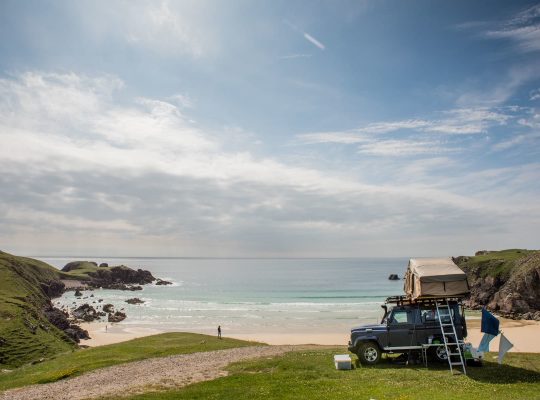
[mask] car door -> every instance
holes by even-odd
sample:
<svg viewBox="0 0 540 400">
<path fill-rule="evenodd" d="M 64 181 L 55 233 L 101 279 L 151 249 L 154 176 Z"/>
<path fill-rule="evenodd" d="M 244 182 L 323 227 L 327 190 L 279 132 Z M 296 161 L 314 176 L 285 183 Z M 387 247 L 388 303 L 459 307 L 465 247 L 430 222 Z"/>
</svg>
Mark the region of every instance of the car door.
<svg viewBox="0 0 540 400">
<path fill-rule="evenodd" d="M 415 334 L 415 328 L 413 314 L 411 309 L 403 308 L 394 308 L 388 322 L 387 328 L 388 330 L 388 347 L 403 347 L 414 346 L 416 345 Z"/>
</svg>

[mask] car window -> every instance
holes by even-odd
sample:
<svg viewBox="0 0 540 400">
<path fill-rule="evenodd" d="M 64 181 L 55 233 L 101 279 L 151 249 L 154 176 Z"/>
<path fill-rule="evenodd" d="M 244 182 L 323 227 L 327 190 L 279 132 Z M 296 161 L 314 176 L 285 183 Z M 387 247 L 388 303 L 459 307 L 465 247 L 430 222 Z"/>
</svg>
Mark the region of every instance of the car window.
<svg viewBox="0 0 540 400">
<path fill-rule="evenodd" d="M 438 314 L 436 308 L 423 308 L 421 312 L 422 322 L 438 322 Z M 442 323 L 446 323 L 450 322 L 450 316 L 451 314 L 453 318 L 455 314 L 453 308 L 450 309 L 450 315 L 449 310 L 445 308 L 441 308 L 440 311 Z"/>
<path fill-rule="evenodd" d="M 390 322 L 394 324 L 409 323 L 411 323 L 411 313 L 406 310 L 394 310 Z"/>
</svg>

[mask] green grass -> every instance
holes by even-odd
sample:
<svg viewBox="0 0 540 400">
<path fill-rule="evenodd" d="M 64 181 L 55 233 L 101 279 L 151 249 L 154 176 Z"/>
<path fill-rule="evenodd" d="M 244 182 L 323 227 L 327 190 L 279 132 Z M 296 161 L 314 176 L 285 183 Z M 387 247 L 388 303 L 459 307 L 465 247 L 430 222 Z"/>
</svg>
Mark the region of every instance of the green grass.
<svg viewBox="0 0 540 400">
<path fill-rule="evenodd" d="M 540 399 L 540 354 L 508 354 L 504 361 L 504 365 L 500 366 L 493 359 L 493 352 L 487 355 L 489 362 L 485 362 L 484 367 L 469 367 L 467 376 L 452 376 L 444 366 L 432 366 L 428 369 L 423 366 L 410 367 L 391 364 L 385 360 L 376 367 L 360 367 L 351 371 L 336 371 L 333 364 L 333 354 L 346 353 L 343 347 L 339 349 L 291 353 L 271 359 L 262 359 L 234 364 L 229 369 L 231 375 L 212 381 L 195 384 L 182 389 L 163 392 L 156 392 L 130 397 L 131 400 L 179 399 L 229 399 L 233 400 L 274 399 L 319 399 L 323 400 L 342 399 L 391 399 L 395 400 L 418 399 L 434 400 L 443 399 L 463 399 L 467 400 L 482 399 Z"/>
<path fill-rule="evenodd" d="M 537 252 L 537 250 L 515 249 L 506 249 L 508 250 L 494 251 L 487 254 L 472 257 L 461 265 L 466 271 L 471 270 L 479 270 L 481 277 L 491 276 L 501 278 L 505 280 L 509 278 L 515 266 L 516 261 L 530 254 Z"/>
<path fill-rule="evenodd" d="M 40 383 L 47 383 L 84 373 L 99 368 L 148 358 L 215 350 L 256 345 L 261 345 L 257 343 L 227 338 L 220 340 L 215 337 L 191 333 L 165 333 L 136 339 L 122 343 L 92 348 L 75 350 L 72 352 L 60 354 L 53 358 L 38 364 L 24 366 L 8 373 L 0 374 L 0 390 Z"/>
<path fill-rule="evenodd" d="M 0 347 L 0 368 L 12 368 L 60 352 L 69 350 L 75 346 L 74 342 L 45 319 L 42 312 L 49 300 L 42 290 L 40 285 L 45 284 L 49 281 L 58 279 L 58 272 L 54 267 L 39 261 L 23 257 L 18 257 L 0 251 L 0 338 L 3 343 Z"/>
<path fill-rule="evenodd" d="M 99 267 L 88 261 L 79 261 L 79 264 L 75 268 L 68 272 L 60 272 L 62 279 L 72 279 L 85 280 L 89 280 L 90 278 L 89 274 L 95 272 L 99 270 L 109 270 L 113 267 Z"/>
</svg>

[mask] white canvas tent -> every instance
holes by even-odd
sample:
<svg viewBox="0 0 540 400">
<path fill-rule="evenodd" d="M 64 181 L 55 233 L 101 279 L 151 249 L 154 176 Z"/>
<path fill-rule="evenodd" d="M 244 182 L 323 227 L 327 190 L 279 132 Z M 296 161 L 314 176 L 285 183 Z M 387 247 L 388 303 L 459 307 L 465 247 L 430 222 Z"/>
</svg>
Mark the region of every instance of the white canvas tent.
<svg viewBox="0 0 540 400">
<path fill-rule="evenodd" d="M 439 297 L 456 297 L 463 296 L 469 293 L 469 287 L 466 275 L 450 258 L 417 258 L 415 259 L 410 259 L 405 276 L 405 281 L 404 290 L 407 296 L 413 300 L 420 298 Z"/>
</svg>

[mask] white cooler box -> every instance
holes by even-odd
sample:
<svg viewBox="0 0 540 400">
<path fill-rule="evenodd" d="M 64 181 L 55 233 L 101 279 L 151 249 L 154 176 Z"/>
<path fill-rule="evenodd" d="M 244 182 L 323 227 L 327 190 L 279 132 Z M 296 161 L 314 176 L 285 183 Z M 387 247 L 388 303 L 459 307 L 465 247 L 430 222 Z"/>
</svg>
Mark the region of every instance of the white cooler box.
<svg viewBox="0 0 540 400">
<path fill-rule="evenodd" d="M 352 363 L 350 355 L 346 354 L 342 354 L 344 355 L 336 355 L 334 356 L 334 360 L 335 366 L 337 370 L 351 370 L 352 368 Z"/>
</svg>

